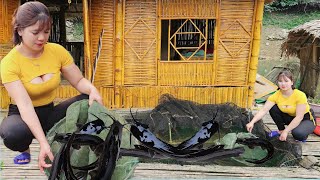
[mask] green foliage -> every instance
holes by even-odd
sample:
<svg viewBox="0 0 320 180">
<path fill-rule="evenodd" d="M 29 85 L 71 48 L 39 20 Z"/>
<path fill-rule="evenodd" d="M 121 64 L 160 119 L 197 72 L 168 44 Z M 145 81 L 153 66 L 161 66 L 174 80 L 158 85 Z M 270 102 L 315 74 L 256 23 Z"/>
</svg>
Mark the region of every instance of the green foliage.
<svg viewBox="0 0 320 180">
<path fill-rule="evenodd" d="M 3 169 L 4 163 L 3 161 L 0 161 L 0 171 Z"/>
<path fill-rule="evenodd" d="M 74 39 L 83 39 L 83 32 L 84 32 L 83 28 L 83 24 L 81 23 L 75 23 L 73 27 L 74 32 L 73 30 Z"/>
<path fill-rule="evenodd" d="M 83 42 L 83 31 L 84 33 L 83 26 L 83 20 L 82 16 L 76 16 L 72 17 L 68 17 L 66 25 L 67 27 L 67 40 L 70 42 Z"/>
<path fill-rule="evenodd" d="M 291 29 L 306 22 L 313 20 L 320 19 L 320 10 L 318 10 L 311 12 L 307 13 L 301 12 L 265 12 L 264 14 L 263 25 L 266 26 L 270 25 L 272 26 L 276 26 L 285 29 Z"/>
<path fill-rule="evenodd" d="M 281 7 L 294 6 L 300 4 L 307 3 L 306 1 L 302 0 L 276 0 L 278 1 L 273 1 L 275 2 L 271 3 L 272 6 L 277 7 Z"/>
<path fill-rule="evenodd" d="M 278 11 L 282 11 L 294 8 L 297 10 L 298 9 L 301 7 L 303 7 L 305 11 L 307 9 L 305 8 L 309 5 L 313 6 L 319 4 L 320 4 L 320 2 L 317 0 L 276 0 L 269 4 L 266 4 L 265 7 L 265 11 L 269 12 Z"/>
</svg>

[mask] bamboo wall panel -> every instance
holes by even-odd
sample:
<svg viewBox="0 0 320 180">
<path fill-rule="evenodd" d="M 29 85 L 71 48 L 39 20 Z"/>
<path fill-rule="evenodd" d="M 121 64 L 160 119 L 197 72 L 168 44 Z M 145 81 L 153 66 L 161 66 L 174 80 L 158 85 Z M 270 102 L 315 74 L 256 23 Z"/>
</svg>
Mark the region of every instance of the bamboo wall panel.
<svg viewBox="0 0 320 180">
<path fill-rule="evenodd" d="M 219 34 L 218 55 L 217 59 L 216 70 L 215 85 L 246 85 L 247 81 L 251 50 L 251 47 L 253 35 L 252 31 L 253 27 L 253 21 L 255 12 L 254 9 L 254 1 L 250 0 L 230 0 L 228 1 L 221 1 L 220 16 L 220 29 Z"/>
<path fill-rule="evenodd" d="M 91 0 L 90 16 L 91 26 L 91 39 L 92 55 L 91 66 L 93 65 L 93 61 L 95 56 L 98 49 L 98 43 L 100 34 L 103 28 L 105 31 L 103 36 L 102 47 L 95 77 L 94 84 L 99 87 L 100 86 L 108 86 L 113 85 L 114 75 L 114 66 L 113 62 L 114 54 L 114 48 L 115 26 L 115 6 L 114 1 L 106 0 Z"/>
<path fill-rule="evenodd" d="M 241 107 L 247 107 L 246 101 L 244 100 L 248 95 L 248 87 L 218 87 L 214 88 L 210 87 L 206 88 L 202 87 L 192 87 L 194 88 L 186 87 L 179 87 L 169 86 L 165 87 L 161 86 L 156 87 L 154 86 L 145 86 L 141 87 L 136 86 L 136 87 L 122 87 L 123 101 L 122 108 L 128 108 L 132 107 L 145 108 L 147 107 L 152 108 L 156 106 L 161 95 L 167 93 L 172 95 L 176 98 L 185 100 L 189 100 L 203 104 L 217 104 L 231 102 Z"/>
<path fill-rule="evenodd" d="M 14 11 L 19 5 L 19 0 L 9 0 L 11 1 L 5 0 L 0 0 L 0 22 L 0 43 L 7 43 L 11 41 L 12 35 L 12 28 L 11 24 L 12 20 L 12 16 L 14 12 Z"/>
<path fill-rule="evenodd" d="M 196 0 L 160 0 L 161 5 L 160 17 L 163 19 L 171 19 L 200 18 L 216 18 L 216 10 L 217 0 L 200 0 L 202 1 Z"/>
<path fill-rule="evenodd" d="M 6 14 L 7 12 L 7 27 L 6 25 L 7 31 L 6 29 L 7 35 L 7 39 L 6 37 L 5 42 L 11 42 L 12 38 L 12 24 L 11 26 L 12 22 L 12 16 L 17 7 L 20 5 L 20 0 L 11 0 L 7 2 L 8 4 Z"/>
<path fill-rule="evenodd" d="M 0 60 L 7 54 L 8 54 L 11 49 L 13 48 L 13 44 L 9 43 L 11 44 L 0 44 Z"/>
<path fill-rule="evenodd" d="M 77 90 L 70 85 L 60 85 L 56 91 L 56 96 L 59 98 L 64 99 L 72 97 L 77 95 L 80 93 Z"/>
<path fill-rule="evenodd" d="M 115 102 L 114 93 L 115 95 L 114 88 L 112 87 L 101 87 L 100 86 L 99 91 L 102 97 L 104 106 L 108 108 L 112 108 L 115 107 Z"/>
<path fill-rule="evenodd" d="M 0 106 L 1 106 L 0 108 L 3 109 L 7 109 L 10 102 L 10 99 L 8 94 L 4 86 L 0 86 Z"/>
<path fill-rule="evenodd" d="M 12 36 L 12 28 L 11 24 L 12 20 L 12 16 L 14 12 L 14 10 L 18 7 L 19 3 L 19 1 L 17 0 L 13 0 L 9 1 L 5 0 L 0 0 L 0 45 L 0 60 L 11 50 L 13 46 L 11 42 Z"/>
<path fill-rule="evenodd" d="M 124 74 L 123 79 L 124 85 L 156 85 L 156 75 L 157 71 L 156 62 L 156 49 L 157 41 L 156 43 L 157 31 L 157 5 L 156 0 L 132 0 L 128 1 L 125 1 L 124 16 Z"/>
<path fill-rule="evenodd" d="M 9 0 L 11 1 L 5 0 L 0 0 L 0 60 L 11 50 L 13 46 L 11 42 L 12 36 L 12 26 L 11 28 L 12 16 L 13 14 L 15 9 L 17 8 L 19 4 L 19 0 Z M 1 77 L 0 80 L 0 108 L 4 108 L 4 109 L 8 107 L 10 100 L 10 99 L 5 88 L 4 87 L 1 83 Z"/>
<path fill-rule="evenodd" d="M 58 99 L 55 100 L 59 102 L 60 102 L 69 98 L 79 95 L 79 92 L 74 88 L 70 85 L 60 85 L 56 91 L 56 95 Z M 103 99 L 104 106 L 108 107 L 106 108 L 110 108 L 114 107 L 114 98 L 113 93 L 114 95 L 114 91 L 113 87 L 101 87 L 98 89 Z M 6 90 L 4 87 L 5 86 L 0 86 L 0 109 L 7 109 L 10 102 L 10 99 Z"/>
<path fill-rule="evenodd" d="M 138 107 L 142 108 L 155 107 L 158 103 L 159 97 L 163 94 L 168 93 L 179 99 L 189 100 L 204 104 L 206 103 L 215 104 L 231 102 L 241 107 L 248 107 L 248 97 L 250 92 L 248 84 L 248 78 L 253 32 L 253 22 L 255 14 L 255 1 L 251 0 L 146 0 L 126 0 L 122 1 L 98 0 L 90 0 L 90 44 L 92 57 L 96 55 L 100 31 L 105 28 L 100 56 L 95 77 L 95 84 L 98 88 L 103 98 L 104 103 L 107 108 L 123 108 Z M 160 20 L 175 19 L 189 19 L 213 19 L 217 22 L 215 45 L 215 53 L 214 60 L 205 62 L 197 61 L 179 62 L 157 61 L 161 46 L 161 30 L 156 28 L 161 26 Z M 6 12 L 12 11 L 10 18 L 17 1 L 0 0 L 2 6 L 0 10 L 1 25 L 11 22 Z M 64 99 L 77 95 L 77 91 L 70 86 L 61 85 L 57 91 L 57 97 Z M 0 104 L 2 109 L 7 106 L 10 100 L 6 93 L 4 87 L 0 86 Z M 0 44 L 9 38 L 9 26 L 0 26 Z M 121 42 L 121 53 L 116 55 L 116 42 Z M 0 47 L 0 57 L 8 52 L 10 48 L 5 49 Z M 114 72 L 123 73 L 116 77 Z M 115 61 L 121 65 L 116 67 Z M 89 62 L 93 65 L 93 58 Z M 117 77 L 120 83 L 116 83 Z M 115 5 L 120 2 L 119 6 Z"/>
<path fill-rule="evenodd" d="M 5 8 L 5 0 L 0 0 L 0 4 L 1 2 L 0 7 L 1 5 L 0 10 L 0 23 L 1 21 L 0 30 L 0 43 L 4 43 L 5 33 L 4 27 L 5 25 L 5 12 L 4 14 Z"/>
<path fill-rule="evenodd" d="M 56 91 L 57 101 L 62 101 L 69 98 L 79 95 L 79 92 L 74 88 L 70 85 L 60 85 Z M 103 100 L 105 106 L 110 108 L 113 107 L 114 103 L 113 96 L 114 92 L 112 87 L 100 87 L 99 90 L 100 94 L 101 93 Z M 10 102 L 10 99 L 5 88 L 2 86 L 0 86 L 0 101 L 1 109 L 7 109 Z"/>
<path fill-rule="evenodd" d="M 114 98 L 113 93 L 114 95 L 114 91 L 113 87 L 100 87 L 98 89 L 103 99 L 103 102 L 106 107 L 110 108 L 114 106 Z M 73 97 L 79 94 L 79 93 L 76 89 L 69 85 L 60 85 L 56 91 L 56 96 L 60 99 L 67 99 L 71 97 Z"/>
<path fill-rule="evenodd" d="M 213 84 L 212 79 L 214 78 L 212 78 L 214 74 L 214 63 L 189 62 L 181 62 L 177 63 L 171 62 L 159 62 L 158 69 L 158 81 L 159 85 L 164 86 L 162 85 L 169 86 L 167 85 L 182 86 L 209 86 Z"/>
</svg>

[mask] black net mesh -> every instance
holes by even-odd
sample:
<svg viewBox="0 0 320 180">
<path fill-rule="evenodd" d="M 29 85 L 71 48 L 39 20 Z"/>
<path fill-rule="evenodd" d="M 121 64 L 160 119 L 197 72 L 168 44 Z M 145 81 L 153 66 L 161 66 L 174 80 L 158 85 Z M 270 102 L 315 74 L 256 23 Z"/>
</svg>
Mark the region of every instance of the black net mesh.
<svg viewBox="0 0 320 180">
<path fill-rule="evenodd" d="M 202 123 L 214 119 L 219 123 L 220 129 L 210 140 L 205 143 L 203 147 L 212 145 L 220 141 L 220 139 L 231 133 L 240 133 L 247 132 L 245 126 L 253 117 L 252 113 L 231 103 L 219 104 L 200 104 L 190 101 L 178 99 L 168 94 L 165 94 L 160 97 L 159 105 L 149 112 L 133 112 L 133 115 L 136 119 L 149 126 L 150 130 L 161 139 L 173 145 L 177 145 L 195 134 L 201 127 Z M 257 165 L 246 162 L 244 158 L 255 158 L 259 159 L 267 154 L 265 150 L 259 147 L 252 149 L 245 147 L 246 151 L 241 157 L 237 157 L 221 159 L 211 162 L 219 165 L 252 166 L 295 166 L 299 162 L 301 155 L 301 145 L 292 139 L 290 139 L 285 142 L 281 142 L 276 137 L 271 139 L 268 137 L 269 129 L 264 125 L 263 121 L 259 121 L 254 127 L 252 133 L 261 138 L 268 140 L 274 145 L 275 151 L 273 157 L 269 160 L 262 164 Z"/>
</svg>

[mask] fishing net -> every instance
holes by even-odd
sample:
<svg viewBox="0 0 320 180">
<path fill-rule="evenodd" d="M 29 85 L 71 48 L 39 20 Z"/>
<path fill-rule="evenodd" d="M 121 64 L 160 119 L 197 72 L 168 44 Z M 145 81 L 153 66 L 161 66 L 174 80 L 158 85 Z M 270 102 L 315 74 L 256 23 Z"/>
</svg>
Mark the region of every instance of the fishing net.
<svg viewBox="0 0 320 180">
<path fill-rule="evenodd" d="M 51 149 L 54 155 L 56 155 L 63 144 L 56 141 L 53 141 L 54 137 L 57 133 L 71 133 L 77 130 L 76 124 L 84 124 L 95 120 L 98 118 L 102 120 L 105 124 L 105 126 L 110 126 L 113 122 L 110 116 L 111 116 L 122 124 L 127 124 L 123 117 L 120 116 L 115 113 L 108 110 L 106 108 L 95 102 L 89 108 L 88 100 L 82 100 L 72 104 L 67 111 L 66 117 L 62 119 L 47 133 L 47 138 L 50 145 L 51 143 Z M 121 157 L 116 163 L 116 167 L 112 177 L 112 179 L 117 180 L 121 179 L 122 180 L 128 179 L 133 173 L 133 169 L 138 162 L 138 159 L 134 157 Z M 81 146 L 80 150 L 72 149 L 71 156 L 71 165 L 80 167 L 81 166 L 85 166 L 97 160 L 95 153 L 91 150 L 89 146 Z M 131 148 L 130 142 L 130 134 L 127 127 L 122 130 L 122 137 L 121 148 Z M 96 136 L 98 136 L 104 140 L 110 130 L 106 129 Z M 65 179 L 64 175 L 60 174 L 60 179 Z M 49 177 L 50 170 L 49 168 L 46 173 Z M 73 173 L 78 173 L 75 169 Z M 91 179 L 89 175 L 87 179 Z"/>
<path fill-rule="evenodd" d="M 143 123 L 148 125 L 151 131 L 159 138 L 173 145 L 177 145 L 182 142 L 191 137 L 201 128 L 202 123 L 213 119 L 219 123 L 220 128 L 220 132 L 215 134 L 212 138 L 203 145 L 203 147 L 210 146 L 214 144 L 224 144 L 226 149 L 231 149 L 240 146 L 239 144 L 235 144 L 236 139 L 255 136 L 262 138 L 271 142 L 275 149 L 274 154 L 270 160 L 258 165 L 246 162 L 247 159 L 261 159 L 267 155 L 266 150 L 259 147 L 252 149 L 244 145 L 245 151 L 241 156 L 221 159 L 210 162 L 205 162 L 206 164 L 210 163 L 222 165 L 247 166 L 294 166 L 298 164 L 301 156 L 301 145 L 290 138 L 285 142 L 279 141 L 277 137 L 271 139 L 267 136 L 270 131 L 262 121 L 257 122 L 254 127 L 252 134 L 247 133 L 245 126 L 253 117 L 252 113 L 231 103 L 219 104 L 200 104 L 190 101 L 178 99 L 168 94 L 165 94 L 160 97 L 159 105 L 149 112 L 144 111 L 142 112 L 133 112 L 133 117 Z M 173 161 L 164 161 L 169 163 Z M 143 161 L 151 161 L 146 159 Z"/>
</svg>

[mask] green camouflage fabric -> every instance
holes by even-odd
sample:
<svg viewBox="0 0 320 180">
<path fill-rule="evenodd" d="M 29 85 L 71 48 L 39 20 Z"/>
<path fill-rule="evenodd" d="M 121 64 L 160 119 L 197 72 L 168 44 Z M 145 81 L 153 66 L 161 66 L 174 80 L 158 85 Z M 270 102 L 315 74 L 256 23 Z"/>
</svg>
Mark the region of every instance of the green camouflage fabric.
<svg viewBox="0 0 320 180">
<path fill-rule="evenodd" d="M 51 145 L 51 149 L 54 155 L 58 152 L 62 144 L 57 142 L 53 142 L 54 136 L 58 133 L 71 133 L 77 130 L 77 124 L 84 124 L 96 120 L 98 116 L 105 123 L 106 127 L 110 126 L 113 122 L 113 121 L 108 115 L 113 117 L 122 124 L 126 124 L 125 119 L 114 112 L 110 111 L 103 106 L 96 102 L 94 102 L 89 108 L 88 100 L 82 100 L 74 103 L 67 109 L 66 117 L 62 119 L 56 124 L 50 130 L 47 134 L 47 138 L 50 145 Z M 133 173 L 133 171 L 138 162 L 138 158 L 132 157 L 121 157 L 117 162 L 116 161 L 117 165 L 113 174 L 112 179 L 117 180 L 124 180 L 129 178 Z M 89 164 L 98 159 L 91 149 L 87 146 L 83 146 L 78 150 L 73 149 L 71 157 L 71 164 L 75 166 L 84 166 Z M 121 148 L 131 148 L 130 141 L 130 132 L 128 131 L 129 127 L 125 127 L 123 130 L 121 144 Z M 108 133 L 108 129 L 101 132 L 98 136 L 104 140 Z M 50 170 L 49 168 L 46 173 L 49 177 Z M 59 179 L 65 179 L 62 174 Z M 89 175 L 87 179 L 91 179 Z"/>
</svg>

